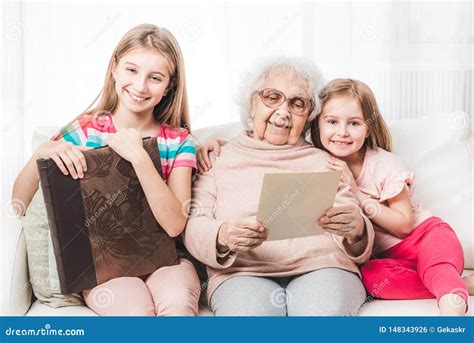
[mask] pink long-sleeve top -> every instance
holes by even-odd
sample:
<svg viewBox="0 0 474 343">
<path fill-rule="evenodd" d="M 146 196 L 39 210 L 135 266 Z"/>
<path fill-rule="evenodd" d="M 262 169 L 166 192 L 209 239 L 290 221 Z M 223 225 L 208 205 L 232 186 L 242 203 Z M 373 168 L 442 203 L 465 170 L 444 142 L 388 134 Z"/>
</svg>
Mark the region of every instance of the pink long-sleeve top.
<svg viewBox="0 0 474 343">
<path fill-rule="evenodd" d="M 232 277 L 242 275 L 269 277 L 283 277 L 297 275 L 324 268 L 339 268 L 359 274 L 358 264 L 362 264 L 369 259 L 373 245 L 374 233 L 371 221 L 364 217 L 368 238 L 364 251 L 358 256 L 354 256 L 342 245 L 342 237 L 326 233 L 322 235 L 266 242 L 249 252 L 239 253 L 232 252 L 223 258 L 217 255 L 216 241 L 220 225 L 231 219 L 256 217 L 264 173 L 307 172 L 318 172 L 327 171 L 326 162 L 329 156 L 326 152 L 315 148 L 302 140 L 296 145 L 275 145 L 249 137 L 246 133 L 242 133 L 223 147 L 219 157 L 213 159 L 213 169 L 196 179 L 193 186 L 191 212 L 184 235 L 184 242 L 190 253 L 206 265 L 209 277 L 208 292 L 208 300 L 219 284 Z M 348 185 L 341 183 L 337 192 L 334 206 L 352 203 L 358 205 Z"/>
</svg>

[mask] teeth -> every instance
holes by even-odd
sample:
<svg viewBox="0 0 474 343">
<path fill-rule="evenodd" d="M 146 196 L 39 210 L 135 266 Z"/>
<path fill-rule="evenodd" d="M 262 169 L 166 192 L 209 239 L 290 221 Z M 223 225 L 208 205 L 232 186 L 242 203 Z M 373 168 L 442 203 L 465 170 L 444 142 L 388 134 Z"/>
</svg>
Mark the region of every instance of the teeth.
<svg viewBox="0 0 474 343">
<path fill-rule="evenodd" d="M 339 145 L 349 145 L 350 143 L 345 142 L 341 142 L 333 141 L 334 144 Z"/>
<path fill-rule="evenodd" d="M 145 98 L 139 97 L 135 95 L 129 91 L 128 92 L 132 98 L 133 99 L 137 101 L 143 101 L 147 99 L 148 98 Z"/>
<path fill-rule="evenodd" d="M 287 129 L 291 127 L 288 125 L 283 126 L 285 127 L 279 126 L 277 126 L 274 122 L 270 122 L 269 120 L 269 124 L 277 128 L 282 129 Z"/>
</svg>

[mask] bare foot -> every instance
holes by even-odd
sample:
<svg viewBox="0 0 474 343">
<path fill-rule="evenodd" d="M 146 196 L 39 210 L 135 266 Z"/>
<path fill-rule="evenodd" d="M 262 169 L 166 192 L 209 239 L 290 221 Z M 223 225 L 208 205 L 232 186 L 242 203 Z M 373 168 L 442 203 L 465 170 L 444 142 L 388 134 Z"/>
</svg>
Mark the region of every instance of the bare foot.
<svg viewBox="0 0 474 343">
<path fill-rule="evenodd" d="M 438 304 L 441 316 L 464 316 L 466 313 L 467 307 L 466 303 L 463 298 L 459 295 L 454 293 L 450 293 L 443 295 L 440 299 Z"/>
<path fill-rule="evenodd" d="M 462 278 L 465 284 L 468 291 L 469 295 L 474 295 L 474 274 L 468 276 L 466 276 Z"/>
</svg>

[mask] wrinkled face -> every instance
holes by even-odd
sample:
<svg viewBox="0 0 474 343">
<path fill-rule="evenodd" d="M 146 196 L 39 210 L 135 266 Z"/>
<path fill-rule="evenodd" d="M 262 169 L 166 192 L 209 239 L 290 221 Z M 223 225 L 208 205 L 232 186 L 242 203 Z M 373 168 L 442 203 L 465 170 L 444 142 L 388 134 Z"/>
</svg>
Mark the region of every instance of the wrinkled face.
<svg viewBox="0 0 474 343">
<path fill-rule="evenodd" d="M 293 101 L 284 101 L 274 109 L 263 102 L 261 96 L 256 92 L 252 95 L 250 112 L 253 120 L 254 131 L 253 138 L 267 142 L 275 145 L 296 144 L 302 135 L 309 113 L 301 115 L 294 115 L 290 107 L 290 103 L 294 106 L 298 106 L 298 98 L 311 99 L 311 95 L 307 83 L 289 71 L 287 72 L 283 71 L 281 72 L 274 72 L 269 74 L 257 91 L 268 89 L 273 89 L 281 92 L 288 99 L 293 99 Z M 273 100 L 267 98 L 267 103 Z"/>
<path fill-rule="evenodd" d="M 115 90 L 119 99 L 119 107 L 123 107 L 129 112 L 138 114 L 152 112 L 155 105 L 157 105 L 165 94 L 170 81 L 169 67 L 168 63 L 160 53 L 144 48 L 138 48 L 130 51 L 120 58 L 113 68 L 112 73 L 115 80 Z"/>
<path fill-rule="evenodd" d="M 367 127 L 364 119 L 362 110 L 358 100 L 354 97 L 350 96 L 341 96 L 329 100 L 324 106 L 317 120 L 319 120 L 319 132 L 322 145 L 335 157 L 344 158 L 350 157 L 359 152 L 363 145 L 365 140 L 369 135 Z"/>
</svg>

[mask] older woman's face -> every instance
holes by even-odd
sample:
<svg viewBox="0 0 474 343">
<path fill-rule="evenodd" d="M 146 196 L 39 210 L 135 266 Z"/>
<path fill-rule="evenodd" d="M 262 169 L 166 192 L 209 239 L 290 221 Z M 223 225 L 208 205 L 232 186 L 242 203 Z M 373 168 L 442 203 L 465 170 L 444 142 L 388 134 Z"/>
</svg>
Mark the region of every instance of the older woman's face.
<svg viewBox="0 0 474 343">
<path fill-rule="evenodd" d="M 254 133 L 254 138 L 260 140 L 268 142 L 275 145 L 296 144 L 301 137 L 309 112 L 302 115 L 294 115 L 289 107 L 289 101 L 285 101 L 276 108 L 272 108 L 264 104 L 260 96 L 255 92 L 252 98 L 251 114 L 253 119 Z M 268 75 L 263 84 L 257 91 L 269 88 L 277 90 L 283 93 L 287 99 L 298 97 L 312 99 L 306 82 L 292 73 L 283 71 L 281 72 L 274 72 Z"/>
</svg>

